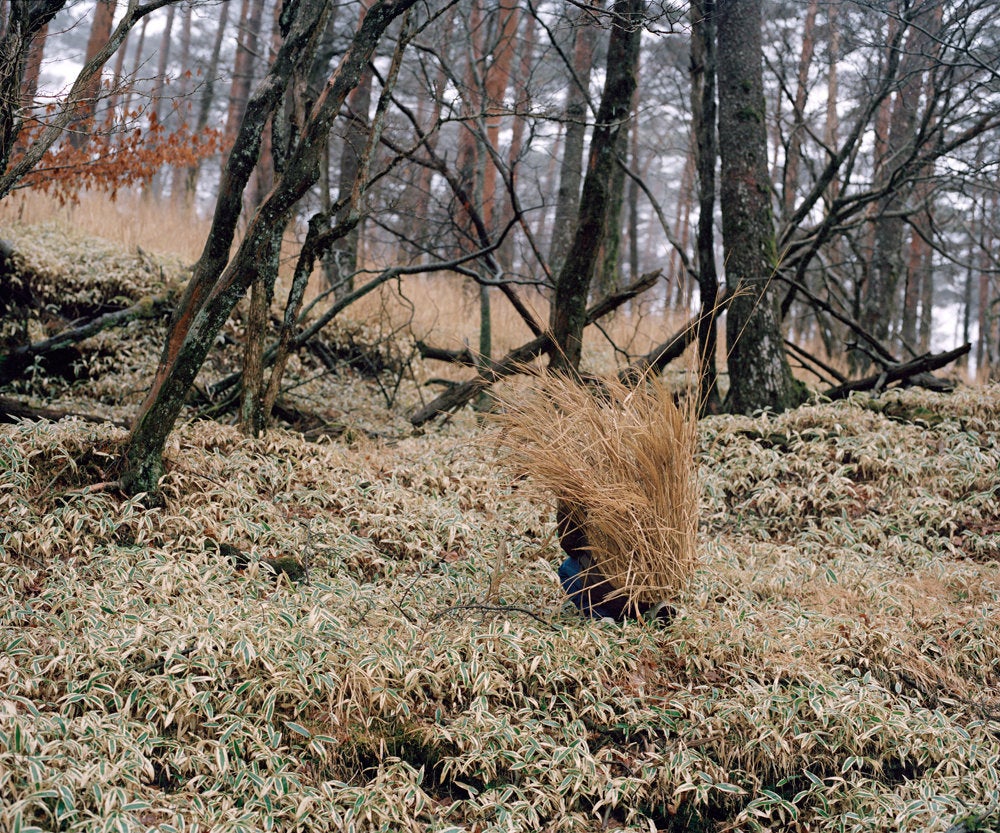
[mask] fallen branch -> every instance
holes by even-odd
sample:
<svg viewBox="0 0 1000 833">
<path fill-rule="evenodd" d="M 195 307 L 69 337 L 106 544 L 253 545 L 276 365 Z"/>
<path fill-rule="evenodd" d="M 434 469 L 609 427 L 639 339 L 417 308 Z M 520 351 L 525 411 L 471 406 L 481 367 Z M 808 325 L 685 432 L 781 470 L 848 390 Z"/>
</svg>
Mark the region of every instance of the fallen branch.
<svg viewBox="0 0 1000 833">
<path fill-rule="evenodd" d="M 697 338 L 698 326 L 705 313 L 703 312 L 692 318 L 665 341 L 627 367 L 621 370 L 618 375 L 620 381 L 627 384 L 634 384 L 646 376 L 659 374 L 672 361 L 680 357 Z M 716 300 L 714 314 L 718 315 L 727 307 L 732 297 L 728 291 L 723 291 Z"/>
<path fill-rule="evenodd" d="M 971 351 L 971 344 L 967 343 L 953 350 L 937 354 L 925 354 L 906 362 L 887 367 L 879 373 L 838 385 L 823 392 L 824 396 L 832 400 L 846 398 L 851 392 L 869 390 L 880 391 L 888 385 L 899 381 L 906 380 L 945 366 Z"/>
<path fill-rule="evenodd" d="M 553 349 L 554 345 L 550 334 L 544 333 L 511 351 L 501 361 L 482 361 L 477 375 L 471 379 L 451 387 L 412 415 L 410 421 L 417 428 L 440 414 L 449 412 L 463 406 L 477 396 L 480 392 L 501 379 L 519 373 L 528 362 Z M 653 285 L 661 273 L 661 269 L 643 275 L 629 286 L 599 301 L 587 313 L 586 325 L 590 325 Z"/>
<path fill-rule="evenodd" d="M 421 358 L 476 367 L 478 362 L 468 346 L 458 350 L 436 347 L 419 340 L 414 343 L 421 357 Z"/>
<path fill-rule="evenodd" d="M 66 417 L 75 417 L 87 422 L 98 423 L 110 423 L 123 428 L 130 428 L 127 423 L 102 416 L 66 410 L 43 407 L 36 407 L 12 398 L 0 396 L 0 422 L 11 422 L 22 419 L 57 421 Z"/>
<path fill-rule="evenodd" d="M 173 292 L 154 298 L 145 298 L 127 309 L 106 313 L 77 326 L 72 326 L 43 341 L 17 347 L 5 354 L 0 355 L 0 385 L 18 378 L 40 358 L 85 340 L 102 331 L 123 325 L 132 321 L 162 317 L 170 312 L 174 299 Z"/>
<path fill-rule="evenodd" d="M 785 341 L 786 348 L 802 362 L 804 367 L 819 378 L 828 383 L 832 381 L 841 384 L 848 382 L 848 378 L 831 366 L 787 339 Z M 818 372 L 816 367 L 825 372 L 831 378 L 825 378 Z"/>
</svg>

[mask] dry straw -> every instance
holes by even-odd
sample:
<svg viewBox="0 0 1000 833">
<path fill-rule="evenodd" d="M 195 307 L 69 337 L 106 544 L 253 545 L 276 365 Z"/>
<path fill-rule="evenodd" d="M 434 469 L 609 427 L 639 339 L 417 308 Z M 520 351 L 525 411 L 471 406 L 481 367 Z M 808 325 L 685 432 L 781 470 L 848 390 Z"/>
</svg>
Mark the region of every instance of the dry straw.
<svg viewBox="0 0 1000 833">
<path fill-rule="evenodd" d="M 698 423 L 694 404 L 677 404 L 669 390 L 657 382 L 631 389 L 612 377 L 587 386 L 557 374 L 537 377 L 529 389 L 499 395 L 504 409 L 497 417 L 502 464 L 516 476 L 526 476 L 569 511 L 569 522 L 584 535 L 593 567 L 635 608 L 673 597 L 695 569 L 698 498 L 694 456 Z"/>
</svg>

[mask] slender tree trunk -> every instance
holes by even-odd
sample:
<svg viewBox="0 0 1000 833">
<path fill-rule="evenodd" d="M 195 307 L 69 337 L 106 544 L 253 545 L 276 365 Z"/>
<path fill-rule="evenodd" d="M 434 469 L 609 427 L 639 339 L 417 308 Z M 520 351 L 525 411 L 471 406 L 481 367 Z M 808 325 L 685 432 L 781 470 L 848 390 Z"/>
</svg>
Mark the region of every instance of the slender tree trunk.
<svg viewBox="0 0 1000 833">
<path fill-rule="evenodd" d="M 183 123 L 190 131 L 191 111 L 189 93 L 191 84 L 189 74 L 191 59 L 192 6 L 189 2 L 182 7 L 181 20 L 180 51 L 180 65 L 182 69 L 178 91 L 179 111 Z M 171 176 L 170 198 L 176 209 L 184 205 L 186 194 L 185 182 L 187 173 L 186 169 L 178 166 L 173 168 Z"/>
<path fill-rule="evenodd" d="M 697 152 L 697 138 L 692 124 L 692 134 L 689 139 L 682 172 L 679 198 L 680 200 L 674 231 L 675 239 L 686 248 L 690 240 L 690 235 L 692 208 L 695 197 L 696 160 Z M 688 277 L 680 266 L 681 262 L 680 253 L 671 246 L 669 257 L 669 275 L 673 280 L 672 298 L 668 292 L 667 302 L 673 308 L 682 308 L 689 311 L 690 290 Z M 714 90 L 712 105 L 714 110 Z"/>
<path fill-rule="evenodd" d="M 105 108 L 105 120 L 110 125 L 114 123 L 116 119 L 116 112 L 120 97 L 120 92 L 123 82 L 124 68 L 128 43 L 127 37 L 116 54 L 116 58 L 112 76 L 111 89 Z"/>
<path fill-rule="evenodd" d="M 21 86 L 21 101 L 22 107 L 29 109 L 33 107 L 38 88 L 46 38 L 48 33 L 48 24 L 46 23 L 32 37 L 25 64 L 24 80 Z"/>
<path fill-rule="evenodd" d="M 131 106 L 133 94 L 133 87 L 137 78 L 142 62 L 143 51 L 145 43 L 146 29 L 150 18 L 146 17 L 143 20 L 138 41 L 136 45 L 133 57 L 130 81 L 124 97 L 123 112 L 124 119 L 128 121 L 132 118 L 131 111 Z"/>
<path fill-rule="evenodd" d="M 361 156 L 368 137 L 373 75 L 369 67 L 364 73 L 359 84 L 352 92 L 348 100 L 350 113 L 342 144 L 339 169 L 338 198 L 344 201 L 350 194 L 358 173 Z M 335 299 L 339 300 L 354 291 L 355 285 L 354 276 L 358 263 L 358 250 L 361 228 L 360 222 L 333 246 L 327 256 L 327 260 L 333 265 L 331 270 Z M 348 210 L 345 206 L 337 220 L 342 220 Z"/>
<path fill-rule="evenodd" d="M 567 88 L 564 114 L 565 135 L 559 182 L 549 253 L 549 265 L 553 274 L 559 273 L 572 240 L 574 222 L 578 214 L 583 173 L 583 156 L 586 134 L 586 120 L 588 109 L 588 93 L 598 28 L 591 23 L 588 14 L 582 9 L 577 18 L 574 34 L 575 39 L 572 72 Z M 603 2 L 591 2 L 593 8 L 600 8 Z"/>
<path fill-rule="evenodd" d="M 238 31 L 238 37 L 225 126 L 225 132 L 228 146 L 234 140 L 247 105 L 253 82 L 255 56 L 258 48 L 258 42 L 262 24 L 264 0 L 243 0 Z"/>
<path fill-rule="evenodd" d="M 510 191 L 516 193 L 518 177 L 531 98 L 530 82 L 535 50 L 535 29 L 536 19 L 530 15 L 524 17 L 523 30 L 519 39 L 519 58 L 517 74 L 511 85 L 515 88 L 515 99 L 511 137 L 507 161 L 510 180 Z M 516 253 L 513 235 L 507 235 L 498 252 L 498 260 L 507 271 L 513 270 Z M 503 198 L 502 227 L 514 219 L 515 211 L 510 192 Z"/>
<path fill-rule="evenodd" d="M 555 347 L 551 355 L 550 367 L 555 371 L 577 373 L 580 365 L 588 295 L 597 267 L 606 226 L 620 137 L 627 129 L 637 77 L 641 33 L 645 7 L 643 0 L 617 0 L 613 7 L 611 36 L 609 44 L 604 88 L 591 141 L 589 158 L 573 240 L 558 276 L 550 316 L 550 327 Z"/>
<path fill-rule="evenodd" d="M 891 189 L 877 202 L 871 264 L 862 300 L 859 324 L 878 341 L 887 345 L 893 323 L 901 320 L 897 297 L 900 278 L 905 276 L 904 251 L 905 221 L 903 213 L 913 188 L 900 185 Z M 880 184 L 889 182 L 909 161 L 915 150 L 917 115 L 922 84 L 920 71 L 923 60 L 919 54 L 925 43 L 925 37 L 920 27 L 914 27 L 908 33 L 904 55 L 900 63 L 900 87 L 894 97 L 883 154 L 878 159 Z M 866 362 L 861 359 L 862 369 L 866 369 Z"/>
<path fill-rule="evenodd" d="M 767 162 L 767 146 L 762 73 L 761 0 L 719 0 L 717 25 L 719 104 L 719 144 L 721 159 L 721 199 L 727 288 L 734 297 L 728 309 L 726 326 L 730 386 L 725 405 L 730 412 L 749 413 L 764 407 L 780 411 L 799 404 L 803 392 L 792 376 L 785 351 L 778 313 L 770 285 L 777 265 Z"/>
<path fill-rule="evenodd" d="M 700 313 L 698 325 L 699 401 L 703 413 L 718 413 L 721 409 L 721 401 L 717 387 L 718 375 L 716 363 L 717 331 L 716 313 L 718 280 L 715 257 L 714 225 L 716 172 L 718 149 L 716 125 L 716 0 L 693 0 L 691 8 L 692 26 L 691 64 L 692 88 L 691 92 L 693 145 L 697 172 L 699 213 L 696 256 L 699 279 Z"/>
<path fill-rule="evenodd" d="M 798 70 L 796 91 L 793 107 L 793 119 L 788 144 L 783 181 L 782 203 L 784 216 L 791 216 L 795 205 L 801 159 L 801 149 L 803 134 L 805 130 L 804 117 L 808 87 L 808 77 L 814 51 L 814 32 L 819 0 L 810 0 L 803 29 L 803 40 Z"/>
<path fill-rule="evenodd" d="M 247 436 L 258 437 L 267 429 L 270 411 L 265 401 L 264 364 L 264 351 L 275 285 L 278 275 L 285 224 L 275 226 L 263 245 L 254 268 L 256 275 L 251 285 L 250 300 L 244 333 L 244 351 L 239 420 L 240 430 Z M 285 149 L 275 127 L 283 119 L 279 108 L 269 119 L 263 130 L 260 153 L 247 190 L 246 202 L 253 210 L 259 206 L 274 185 L 277 172 L 283 167 Z M 275 4 L 268 67 L 272 63 L 281 46 L 281 21 L 282 3 Z M 296 85 L 294 77 L 285 96 L 285 111 L 289 109 L 287 99 Z"/>
<path fill-rule="evenodd" d="M 494 152 L 499 151 L 499 137 L 503 112 L 503 102 L 510 79 L 513 60 L 516 50 L 516 36 L 519 20 L 517 0 L 499 0 L 497 27 L 499 32 L 496 43 L 492 45 L 492 58 L 484 79 L 484 107 L 486 140 Z M 492 154 L 488 154 L 489 160 L 484 159 L 482 218 L 488 229 L 492 232 L 498 214 L 497 207 L 496 185 L 497 171 L 492 159 Z"/>
<path fill-rule="evenodd" d="M 89 83 L 73 118 L 67 128 L 70 142 L 74 147 L 81 148 L 87 143 L 101 90 L 101 73 L 96 73 Z M 112 30 L 117 0 L 96 0 L 96 3 L 84 60 L 85 64 L 91 62 L 109 40 Z"/>
<path fill-rule="evenodd" d="M 204 74 L 204 78 L 194 130 L 195 135 L 202 133 L 207 126 L 209 117 L 214 100 L 215 86 L 217 79 L 222 44 L 227 27 L 229 11 L 231 7 L 231 2 L 222 2 L 220 6 L 219 18 L 217 24 L 216 33 L 208 65 Z M 197 184 L 201 168 L 201 160 L 187 167 L 185 186 L 185 199 L 188 206 L 193 205 L 197 191 Z"/>
<path fill-rule="evenodd" d="M 934 289 L 934 252 L 930 245 L 921 239 L 922 254 L 919 273 L 920 311 L 918 322 L 917 338 L 918 352 L 922 354 L 930 351 L 932 345 L 934 317 L 933 313 Z"/>
<path fill-rule="evenodd" d="M 991 274 L 992 270 L 991 256 L 996 241 L 991 229 L 998 219 L 998 196 L 994 189 L 991 198 L 984 195 L 980 228 L 979 253 L 980 265 L 978 287 L 978 310 L 976 355 L 977 375 L 980 380 L 990 379 L 995 373 L 994 360 L 1000 353 L 1000 346 L 996 346 L 993 340 L 994 321 L 1000 313 L 1000 309 L 993 291 Z"/>
<path fill-rule="evenodd" d="M 638 239 L 639 235 L 639 186 L 631 177 L 628 182 L 627 200 L 628 210 L 628 254 L 629 282 L 636 280 L 640 273 L 640 263 Z M 638 121 L 638 98 L 636 98 L 636 105 L 633 109 L 633 124 L 631 132 L 630 165 L 633 171 L 639 172 L 641 168 Z"/>
<path fill-rule="evenodd" d="M 172 4 L 167 10 L 167 17 L 160 43 L 156 77 L 151 95 L 152 101 L 152 112 L 149 120 L 155 129 L 164 130 L 162 120 L 166 118 L 162 107 L 165 88 L 167 84 L 167 75 L 171 45 L 171 35 L 176 9 Z M 144 199 L 151 200 L 155 196 L 159 196 L 162 188 L 162 171 L 158 170 L 144 190 L 143 195 Z"/>
</svg>

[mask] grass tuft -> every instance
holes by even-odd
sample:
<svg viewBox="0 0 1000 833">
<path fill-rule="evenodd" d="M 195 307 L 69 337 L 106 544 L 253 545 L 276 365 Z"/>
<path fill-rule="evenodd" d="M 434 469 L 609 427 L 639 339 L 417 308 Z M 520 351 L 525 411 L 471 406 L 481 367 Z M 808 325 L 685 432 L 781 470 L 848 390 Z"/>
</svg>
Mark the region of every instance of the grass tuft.
<svg viewBox="0 0 1000 833">
<path fill-rule="evenodd" d="M 676 403 L 670 391 L 658 383 L 631 389 L 612 377 L 601 379 L 598 387 L 587 386 L 561 376 L 537 377 L 530 389 L 500 398 L 505 409 L 496 418 L 503 465 L 517 477 L 529 477 L 566 509 L 570 528 L 584 535 L 592 566 L 633 606 L 675 597 L 692 575 L 697 563 L 696 539 L 699 501 L 694 457 L 697 440 L 697 417 L 692 405 Z"/>
</svg>

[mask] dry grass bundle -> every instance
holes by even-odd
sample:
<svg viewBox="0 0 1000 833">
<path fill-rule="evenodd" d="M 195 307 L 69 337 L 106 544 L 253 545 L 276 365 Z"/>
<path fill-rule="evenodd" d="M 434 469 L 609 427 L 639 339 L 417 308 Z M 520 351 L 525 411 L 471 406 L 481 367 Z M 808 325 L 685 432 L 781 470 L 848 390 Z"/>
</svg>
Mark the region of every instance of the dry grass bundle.
<svg viewBox="0 0 1000 833">
<path fill-rule="evenodd" d="M 517 476 L 528 476 L 567 510 L 570 533 L 585 540 L 592 568 L 613 585 L 614 595 L 637 607 L 672 597 L 689 578 L 695 568 L 698 501 L 694 454 L 697 438 L 697 421 L 693 406 L 676 404 L 669 390 L 657 383 L 631 390 L 613 377 L 602 379 L 599 390 L 560 376 L 543 376 L 528 390 L 501 397 L 505 411 L 497 416 L 504 465 Z"/>
</svg>

